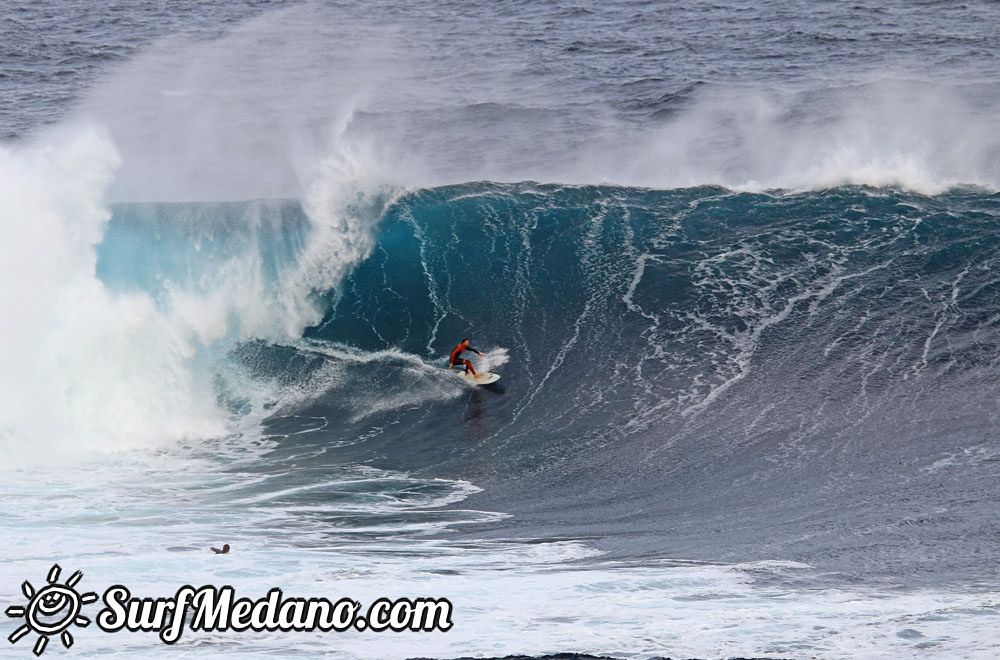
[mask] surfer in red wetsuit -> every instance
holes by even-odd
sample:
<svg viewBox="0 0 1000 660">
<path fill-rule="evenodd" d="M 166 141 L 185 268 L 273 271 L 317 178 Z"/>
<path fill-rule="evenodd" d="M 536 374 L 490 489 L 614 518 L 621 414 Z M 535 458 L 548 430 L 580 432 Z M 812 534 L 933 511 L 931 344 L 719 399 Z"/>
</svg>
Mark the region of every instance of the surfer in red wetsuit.
<svg viewBox="0 0 1000 660">
<path fill-rule="evenodd" d="M 449 368 L 459 365 L 464 365 L 466 373 L 471 373 L 475 377 L 476 373 L 470 361 L 459 357 L 465 351 L 471 351 L 483 358 L 483 353 L 471 347 L 469 338 L 464 338 L 451 352 L 449 362 Z"/>
</svg>

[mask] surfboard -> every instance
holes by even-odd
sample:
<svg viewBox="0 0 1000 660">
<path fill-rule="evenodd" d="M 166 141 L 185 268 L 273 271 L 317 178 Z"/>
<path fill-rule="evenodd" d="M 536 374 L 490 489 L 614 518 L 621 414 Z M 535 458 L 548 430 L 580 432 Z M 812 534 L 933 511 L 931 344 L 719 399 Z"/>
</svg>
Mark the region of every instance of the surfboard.
<svg viewBox="0 0 1000 660">
<path fill-rule="evenodd" d="M 500 378 L 500 375 L 492 372 L 478 372 L 475 378 L 463 371 L 459 371 L 458 375 L 468 382 L 477 385 L 486 385 L 497 382 Z"/>
</svg>

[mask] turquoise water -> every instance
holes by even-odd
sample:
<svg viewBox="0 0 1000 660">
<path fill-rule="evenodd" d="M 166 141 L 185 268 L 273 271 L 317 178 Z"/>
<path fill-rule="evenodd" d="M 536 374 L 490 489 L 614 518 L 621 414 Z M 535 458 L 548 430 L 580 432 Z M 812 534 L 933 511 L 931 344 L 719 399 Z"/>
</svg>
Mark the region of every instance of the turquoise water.
<svg viewBox="0 0 1000 660">
<path fill-rule="evenodd" d="M 53 563 L 85 573 L 80 587 L 99 592 L 117 581 L 148 597 L 174 593 L 181 584 L 230 584 L 253 599 L 275 586 L 297 597 L 448 597 L 456 610 L 448 633 L 195 633 L 168 651 L 184 655 L 331 655 L 350 658 L 460 657 L 567 652 L 637 657 L 992 657 L 996 610 L 997 357 L 1000 184 L 995 9 L 990 3 L 434 4 L 271 2 L 80 7 L 56 1 L 0 10 L 0 200 L 3 331 L 0 353 L 1 530 L 0 603 L 23 605 L 22 581 L 41 585 Z M 73 654 L 151 656 L 166 652 L 154 633 L 107 634 L 93 626 L 74 630 Z M 445 370 L 449 350 L 465 335 L 486 354 L 476 364 L 503 374 L 497 386 L 473 389 Z M 23 657 L 34 639 L 0 649 Z M 9 616 L 0 625 L 5 638 L 20 624 Z M 224 542 L 234 550 L 223 558 L 207 550 Z"/>
</svg>

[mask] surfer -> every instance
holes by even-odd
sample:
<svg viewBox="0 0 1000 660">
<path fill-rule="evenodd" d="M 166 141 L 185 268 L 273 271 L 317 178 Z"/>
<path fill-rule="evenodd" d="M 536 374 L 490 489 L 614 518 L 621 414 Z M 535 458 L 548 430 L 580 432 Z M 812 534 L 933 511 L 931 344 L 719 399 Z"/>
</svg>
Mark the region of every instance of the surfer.
<svg viewBox="0 0 1000 660">
<path fill-rule="evenodd" d="M 483 358 L 483 353 L 471 347 L 469 338 L 464 338 L 451 352 L 449 363 L 449 369 L 457 365 L 464 365 L 466 374 L 471 372 L 474 378 L 476 373 L 470 361 L 459 357 L 465 351 L 471 351 Z"/>
<path fill-rule="evenodd" d="M 224 544 L 221 549 L 214 547 L 209 548 L 216 554 L 228 554 L 230 550 L 230 547 L 228 543 Z"/>
</svg>

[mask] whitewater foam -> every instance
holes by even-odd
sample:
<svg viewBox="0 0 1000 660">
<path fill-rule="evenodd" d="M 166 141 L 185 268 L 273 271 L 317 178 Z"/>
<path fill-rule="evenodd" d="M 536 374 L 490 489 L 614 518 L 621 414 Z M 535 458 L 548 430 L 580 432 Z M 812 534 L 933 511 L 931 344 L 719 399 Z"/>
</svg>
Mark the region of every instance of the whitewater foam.
<svg viewBox="0 0 1000 660">
<path fill-rule="evenodd" d="M 121 207 L 129 223 L 112 245 L 101 247 L 112 213 L 105 197 L 121 162 L 109 134 L 94 125 L 66 126 L 17 147 L 0 147 L 0 181 L 5 234 L 0 277 L 19 286 L 4 288 L 0 302 L 9 316 L 3 352 L 4 372 L 0 387 L 0 437 L 12 460 L 53 460 L 57 456 L 164 444 L 181 439 L 218 437 L 236 431 L 234 411 L 219 399 L 219 377 L 235 369 L 228 352 L 250 339 L 277 342 L 298 339 L 306 327 L 320 322 L 326 309 L 323 297 L 372 249 L 374 226 L 395 193 L 385 188 L 368 188 L 369 178 L 351 156 L 335 150 L 316 168 L 302 206 L 307 222 L 302 231 L 281 223 L 285 205 L 244 203 L 233 210 L 217 205 L 193 211 L 180 207 Z M 251 395 L 263 391 L 253 380 L 237 376 L 225 384 L 260 414 L 274 403 Z M 98 262 L 98 247 L 108 263 Z M 123 269 L 117 262 L 138 264 Z"/>
<path fill-rule="evenodd" d="M 156 43 L 88 93 L 76 114 L 107 122 L 128 164 L 111 191 L 114 200 L 211 200 L 301 196 L 314 187 L 316 163 L 371 190 L 387 182 L 397 186 L 428 187 L 476 180 L 605 183 L 668 189 L 715 184 L 739 191 L 823 189 L 848 184 L 896 187 L 934 196 L 960 184 L 999 189 L 996 86 L 982 81 L 953 84 L 940 77 L 919 79 L 910 72 L 888 68 L 791 85 L 701 83 L 685 86 L 676 109 L 642 119 L 613 111 L 607 98 L 590 97 L 592 81 L 579 81 L 573 51 L 560 53 L 534 87 L 512 84 L 524 75 L 513 34 L 469 34 L 445 42 L 424 16 L 406 15 L 407 29 L 379 14 L 305 4 L 266 13 L 213 40 L 192 43 L 175 36 Z M 492 50 L 488 73 L 467 68 Z"/>
<path fill-rule="evenodd" d="M 588 161 L 603 164 L 588 175 L 602 181 L 659 188 L 717 185 L 740 191 L 755 192 L 778 189 L 804 191 L 855 185 L 895 187 L 934 196 L 961 184 L 1000 190 L 1000 174 L 995 157 L 998 148 L 995 110 L 983 107 L 975 89 L 923 82 L 880 79 L 860 84 L 798 92 L 762 91 L 750 89 L 704 89 L 685 108 L 655 128 L 641 130 L 625 149 L 608 151 L 603 143 Z"/>
<path fill-rule="evenodd" d="M 207 394 L 211 388 L 189 367 L 194 348 L 182 328 L 165 324 L 147 295 L 111 295 L 96 275 L 95 245 L 100 241 L 110 215 L 103 196 L 118 164 L 118 155 L 107 135 L 95 127 L 74 127 L 55 131 L 29 147 L 0 148 L 0 180 L 5 236 L 0 276 L 7 284 L 0 295 L 7 320 L 2 350 L 4 371 L 0 384 L 0 434 L 6 455 L 13 461 L 30 456 L 47 461 L 64 452 L 74 453 L 175 439 L 190 435 L 217 435 L 225 430 Z"/>
</svg>

